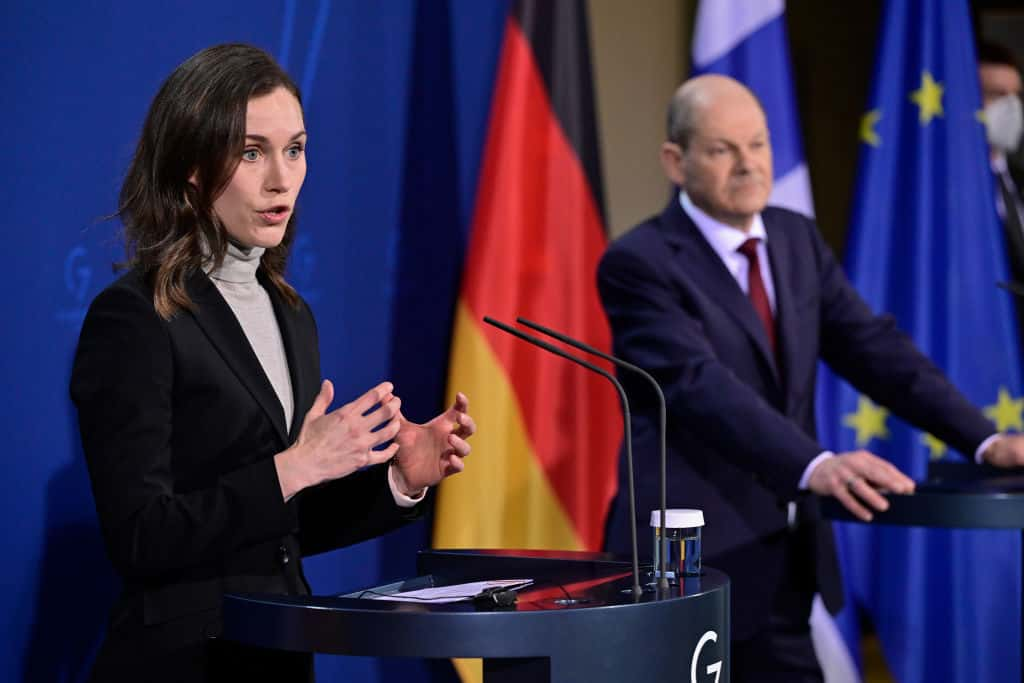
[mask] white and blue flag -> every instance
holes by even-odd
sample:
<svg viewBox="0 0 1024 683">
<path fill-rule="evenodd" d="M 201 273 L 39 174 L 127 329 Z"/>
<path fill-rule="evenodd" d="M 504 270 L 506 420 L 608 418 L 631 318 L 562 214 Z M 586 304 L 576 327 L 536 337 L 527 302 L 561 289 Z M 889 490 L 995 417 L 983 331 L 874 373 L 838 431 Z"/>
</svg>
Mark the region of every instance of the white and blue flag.
<svg viewBox="0 0 1024 683">
<path fill-rule="evenodd" d="M 774 188 L 769 203 L 814 216 L 808 172 L 804 157 L 790 65 L 787 34 L 784 19 L 785 3 L 781 0 L 714 0 L 701 2 L 698 7 L 693 43 L 692 75 L 715 73 L 729 76 L 743 83 L 755 93 L 764 108 L 771 136 L 774 165 Z"/>
</svg>

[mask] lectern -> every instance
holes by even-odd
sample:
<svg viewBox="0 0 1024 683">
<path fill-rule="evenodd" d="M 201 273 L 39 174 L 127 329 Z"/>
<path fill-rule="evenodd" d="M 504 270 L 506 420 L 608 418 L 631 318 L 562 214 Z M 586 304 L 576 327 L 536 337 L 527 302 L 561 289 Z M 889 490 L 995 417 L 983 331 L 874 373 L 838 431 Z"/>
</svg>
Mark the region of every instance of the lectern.
<svg viewBox="0 0 1024 683">
<path fill-rule="evenodd" d="M 262 647 L 343 655 L 441 658 L 460 657 L 483 658 L 485 683 L 517 681 L 596 683 L 622 681 L 711 683 L 729 681 L 729 579 L 710 567 L 700 577 L 688 577 L 665 593 L 652 586 L 637 600 L 630 593 L 632 564 L 601 553 L 488 550 L 433 550 L 419 553 L 417 578 L 340 595 L 295 597 L 242 594 L 225 595 L 223 637 Z M 518 593 L 516 603 L 510 607 L 482 606 L 469 602 L 435 604 L 375 600 L 369 596 L 427 587 L 503 578 L 530 578 L 535 582 Z"/>
<path fill-rule="evenodd" d="M 890 505 L 888 511 L 875 513 L 873 523 L 927 527 L 1013 529 L 1024 531 L 1024 469 L 1009 470 L 958 462 L 936 462 L 930 464 L 928 480 L 917 484 L 915 493 L 911 495 L 885 495 Z M 860 522 L 833 498 L 825 498 L 821 503 L 824 515 L 837 520 Z M 1024 592 L 1022 592 L 1021 617 L 1021 634 L 1024 641 Z M 1022 679 L 1024 679 L 1024 663 L 1022 663 Z M 1024 553 L 1024 538 L 1022 538 L 1022 553 Z"/>
</svg>

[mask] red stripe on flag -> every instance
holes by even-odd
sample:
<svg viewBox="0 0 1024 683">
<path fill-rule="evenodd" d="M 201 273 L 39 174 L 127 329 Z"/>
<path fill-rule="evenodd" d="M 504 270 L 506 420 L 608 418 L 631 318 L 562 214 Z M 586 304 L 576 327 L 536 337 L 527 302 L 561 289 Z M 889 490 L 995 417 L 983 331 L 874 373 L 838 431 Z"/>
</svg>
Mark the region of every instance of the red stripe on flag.
<svg viewBox="0 0 1024 683">
<path fill-rule="evenodd" d="M 515 20 L 509 20 L 505 34 L 468 255 L 462 296 L 477 319 L 486 314 L 508 322 L 521 315 L 562 330 L 607 351 L 610 347 L 610 335 L 595 287 L 596 266 L 606 244 L 602 222 L 580 161 L 556 118 L 529 45 Z M 617 452 L 622 430 L 617 398 L 604 379 L 489 328 L 483 331 L 513 385 L 532 444 L 553 487 L 588 549 L 597 548 L 602 538 L 604 515 L 615 488 Z"/>
</svg>

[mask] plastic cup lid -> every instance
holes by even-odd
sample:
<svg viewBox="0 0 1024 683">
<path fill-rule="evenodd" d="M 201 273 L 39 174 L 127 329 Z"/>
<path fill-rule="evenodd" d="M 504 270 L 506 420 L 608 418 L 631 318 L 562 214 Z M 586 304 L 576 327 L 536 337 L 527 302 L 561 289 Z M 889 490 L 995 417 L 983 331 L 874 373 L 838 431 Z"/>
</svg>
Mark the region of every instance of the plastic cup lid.
<svg viewBox="0 0 1024 683">
<path fill-rule="evenodd" d="M 665 524 L 666 528 L 687 528 L 700 527 L 704 526 L 704 519 L 702 510 L 696 509 L 666 509 Z M 650 523 L 651 527 L 661 527 L 661 513 L 660 508 L 651 512 Z"/>
</svg>

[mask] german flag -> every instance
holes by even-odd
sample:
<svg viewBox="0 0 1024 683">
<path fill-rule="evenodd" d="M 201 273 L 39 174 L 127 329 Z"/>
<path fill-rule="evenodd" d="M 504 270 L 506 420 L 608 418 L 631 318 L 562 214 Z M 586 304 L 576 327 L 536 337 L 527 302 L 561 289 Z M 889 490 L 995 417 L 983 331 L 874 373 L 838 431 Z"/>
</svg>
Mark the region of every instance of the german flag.
<svg viewBox="0 0 1024 683">
<path fill-rule="evenodd" d="M 434 547 L 596 550 L 601 547 L 605 514 L 616 487 L 616 460 L 623 429 L 616 394 L 606 381 L 579 367 L 526 344 L 481 322 L 485 314 L 507 322 L 521 315 L 609 350 L 610 334 L 596 291 L 596 266 L 606 244 L 588 43 L 588 25 L 583 1 L 520 0 L 512 4 L 504 35 L 463 279 L 455 318 L 448 386 L 468 393 L 479 429 L 473 440 L 474 452 L 465 472 L 441 484 L 434 526 Z"/>
</svg>

